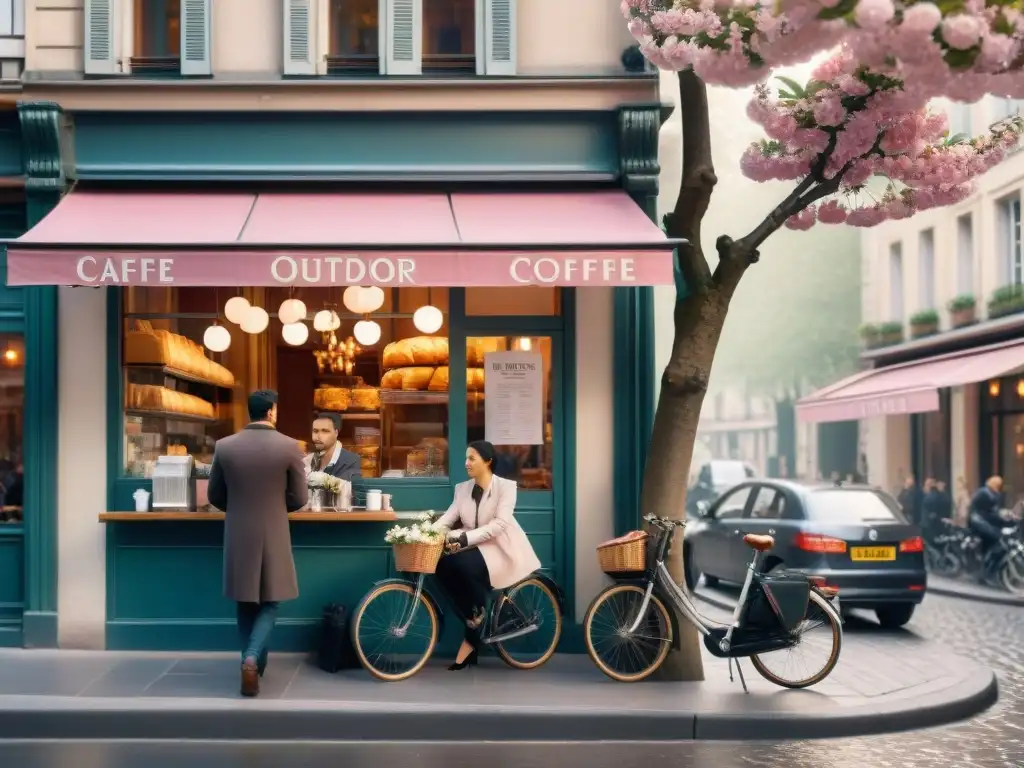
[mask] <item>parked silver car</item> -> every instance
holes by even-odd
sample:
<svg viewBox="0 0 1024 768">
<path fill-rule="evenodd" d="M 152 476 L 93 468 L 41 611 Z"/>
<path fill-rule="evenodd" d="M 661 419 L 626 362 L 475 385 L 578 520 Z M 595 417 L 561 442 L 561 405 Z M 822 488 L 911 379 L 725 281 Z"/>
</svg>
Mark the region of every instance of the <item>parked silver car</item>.
<svg viewBox="0 0 1024 768">
<path fill-rule="evenodd" d="M 838 588 L 842 607 L 873 609 L 883 627 L 893 628 L 905 625 L 925 595 L 927 580 L 924 559 L 924 547 L 919 528 L 907 521 L 895 499 L 883 491 L 863 485 L 818 484 L 808 485 L 782 480 L 754 480 L 741 483 L 709 505 L 700 503 L 700 518 L 690 521 L 685 533 L 686 580 L 691 589 L 703 573 L 707 586 L 715 586 L 719 580 L 742 584 L 750 553 L 743 541 L 743 534 L 772 534 L 777 542 L 764 561 L 765 571 L 780 567 L 826 578 L 827 585 Z"/>
</svg>

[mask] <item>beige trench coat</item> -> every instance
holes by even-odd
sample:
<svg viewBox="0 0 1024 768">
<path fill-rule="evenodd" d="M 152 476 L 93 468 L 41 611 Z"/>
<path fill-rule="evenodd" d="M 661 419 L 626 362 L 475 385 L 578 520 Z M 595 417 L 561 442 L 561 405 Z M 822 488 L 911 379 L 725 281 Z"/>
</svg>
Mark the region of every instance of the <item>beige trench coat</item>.
<svg viewBox="0 0 1024 768">
<path fill-rule="evenodd" d="M 251 424 L 240 432 L 217 442 L 209 483 L 208 496 L 210 503 L 225 512 L 223 589 L 226 597 L 237 602 L 277 602 L 295 599 L 298 595 L 297 579 L 291 545 L 288 512 L 298 510 L 306 504 L 308 494 L 302 456 L 296 442 L 266 425 Z"/>
</svg>

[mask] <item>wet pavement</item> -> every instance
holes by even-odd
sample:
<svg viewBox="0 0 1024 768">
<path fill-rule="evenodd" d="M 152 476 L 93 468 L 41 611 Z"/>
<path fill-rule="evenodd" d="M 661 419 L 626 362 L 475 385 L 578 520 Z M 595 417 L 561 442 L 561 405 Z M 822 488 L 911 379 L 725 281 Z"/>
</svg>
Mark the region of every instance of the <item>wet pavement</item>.
<svg viewBox="0 0 1024 768">
<path fill-rule="evenodd" d="M 390 763 L 426 768 L 477 766 L 485 762 L 495 768 L 548 768 L 572 763 L 595 768 L 647 768 L 656 760 L 672 768 L 855 768 L 865 765 L 875 768 L 1020 768 L 1024 763 L 1024 610 L 930 595 L 910 625 L 910 633 L 947 644 L 951 650 L 991 666 L 1000 675 L 1001 703 L 969 722 L 942 728 L 864 738 L 809 742 L 767 743 L 684 742 L 647 744 L 479 744 L 467 743 L 339 744 L 293 743 L 281 744 L 192 742 L 0 744 L 0 765 L 34 768 L 175 768 L 186 764 L 191 768 L 303 768 L 343 764 L 352 768 Z"/>
</svg>

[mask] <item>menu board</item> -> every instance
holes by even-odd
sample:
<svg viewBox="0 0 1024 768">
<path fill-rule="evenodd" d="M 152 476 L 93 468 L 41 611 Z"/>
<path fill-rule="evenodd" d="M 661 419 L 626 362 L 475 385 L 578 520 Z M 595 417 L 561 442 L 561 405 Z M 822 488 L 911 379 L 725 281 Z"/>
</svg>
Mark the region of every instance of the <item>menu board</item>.
<svg viewBox="0 0 1024 768">
<path fill-rule="evenodd" d="M 485 439 L 495 445 L 540 445 L 544 444 L 543 433 L 544 376 L 542 355 L 530 352 L 508 351 L 486 353 L 484 361 L 485 389 L 486 396 L 485 415 Z"/>
</svg>

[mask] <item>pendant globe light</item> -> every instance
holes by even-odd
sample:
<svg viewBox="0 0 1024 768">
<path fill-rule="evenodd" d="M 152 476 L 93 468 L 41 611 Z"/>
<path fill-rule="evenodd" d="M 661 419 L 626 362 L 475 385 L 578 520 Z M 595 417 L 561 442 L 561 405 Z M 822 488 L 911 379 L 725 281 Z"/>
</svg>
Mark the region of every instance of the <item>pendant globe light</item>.
<svg viewBox="0 0 1024 768">
<path fill-rule="evenodd" d="M 229 299 L 226 303 L 224 309 L 224 314 L 227 320 L 239 326 L 246 317 L 247 313 L 251 306 L 248 300 L 241 296 L 236 296 Z"/>
<path fill-rule="evenodd" d="M 313 324 L 314 330 L 322 333 L 337 330 L 341 324 L 341 320 L 337 313 L 332 309 L 323 309 L 316 313 L 314 317 Z"/>
<path fill-rule="evenodd" d="M 356 323 L 353 330 L 353 334 L 357 342 L 361 345 L 367 347 L 375 345 L 380 340 L 381 334 L 381 328 L 379 324 L 371 320 L 364 319 Z"/>
<path fill-rule="evenodd" d="M 309 328 L 305 323 L 301 322 L 284 324 L 282 328 L 282 336 L 285 342 L 292 346 L 301 346 L 306 342 L 309 336 Z"/>
<path fill-rule="evenodd" d="M 377 311 L 383 306 L 385 298 L 383 290 L 376 286 L 365 287 L 359 286 L 350 286 L 345 291 L 342 298 L 344 306 L 353 314 L 364 315 Z"/>
<path fill-rule="evenodd" d="M 384 291 L 380 287 L 374 286 L 363 288 L 362 295 L 362 308 L 364 313 L 371 313 L 379 310 L 383 306 L 385 299 Z"/>
<path fill-rule="evenodd" d="M 278 318 L 283 325 L 295 324 L 305 319 L 307 309 L 305 305 L 300 299 L 290 298 L 282 302 L 278 310 Z"/>
<path fill-rule="evenodd" d="M 417 309 L 413 315 L 413 325 L 421 332 L 427 334 L 431 334 L 435 333 L 442 327 L 444 319 L 441 310 L 429 303 L 431 300 L 430 289 L 428 289 L 428 304 Z"/>
<path fill-rule="evenodd" d="M 251 305 L 240 325 L 241 329 L 245 332 L 251 334 L 258 334 L 263 332 L 269 325 L 269 315 L 264 308 Z"/>
<path fill-rule="evenodd" d="M 203 345 L 212 352 L 218 353 L 226 351 L 230 347 L 231 341 L 230 333 L 226 327 L 214 324 L 205 329 L 203 340 Z"/>
</svg>

